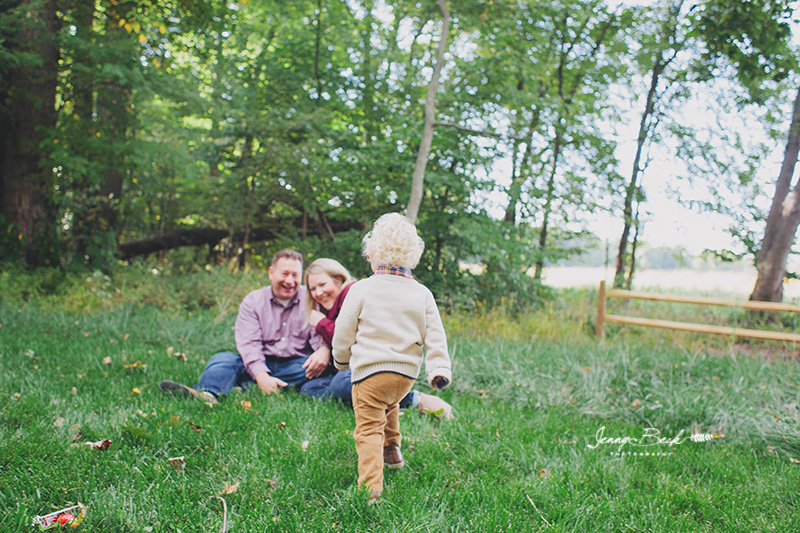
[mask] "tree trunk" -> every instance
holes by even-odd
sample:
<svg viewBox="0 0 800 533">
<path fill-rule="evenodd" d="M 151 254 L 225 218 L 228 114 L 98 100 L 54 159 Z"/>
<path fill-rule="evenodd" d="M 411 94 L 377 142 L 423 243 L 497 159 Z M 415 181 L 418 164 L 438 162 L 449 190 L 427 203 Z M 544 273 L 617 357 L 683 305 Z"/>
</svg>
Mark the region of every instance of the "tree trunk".
<svg viewBox="0 0 800 533">
<path fill-rule="evenodd" d="M 0 223 L 6 226 L 3 233 L 15 235 L 20 243 L 23 259 L 28 266 L 34 267 L 57 263 L 56 235 L 57 227 L 57 208 L 53 199 L 54 174 L 43 163 L 42 144 L 45 140 L 49 129 L 55 126 L 56 118 L 55 102 L 59 54 L 56 42 L 59 24 L 55 0 L 38 1 L 26 0 L 19 4 L 26 17 L 21 19 L 16 34 L 4 45 L 11 54 L 24 54 L 18 66 L 11 70 L 0 89 L 0 201 Z"/>
<path fill-rule="evenodd" d="M 552 209 L 555 187 L 555 182 L 558 162 L 560 155 L 562 140 L 562 133 L 560 128 L 557 128 L 554 142 L 553 155 L 553 161 L 550 175 L 548 180 L 546 194 L 545 203 L 543 209 L 543 220 L 539 238 L 539 256 L 536 260 L 534 272 L 534 279 L 541 280 L 544 266 L 544 257 L 547 247 L 547 242 L 549 219 Z"/>
<path fill-rule="evenodd" d="M 435 120 L 435 97 L 438 89 L 440 76 L 444 60 L 444 55 L 447 48 L 450 15 L 445 4 L 444 0 L 437 0 L 436 4 L 442 17 L 442 29 L 431 82 L 428 88 L 424 114 L 425 118 L 422 137 L 412 178 L 412 185 L 410 197 L 406 212 L 406 216 L 415 224 L 423 196 L 423 186 L 425 170 L 431 147 Z"/>
<path fill-rule="evenodd" d="M 636 222 L 633 217 L 633 205 L 639 186 L 639 177 L 642 171 L 640 164 L 644 145 L 649 134 L 650 121 L 654 111 L 658 81 L 667 64 L 663 59 L 663 53 L 659 52 L 651 73 L 651 81 L 646 100 L 646 105 L 641 117 L 637 141 L 637 145 L 630 179 L 626 188 L 623 211 L 623 229 L 618 248 L 613 286 L 615 288 L 622 288 L 625 283 L 625 271 L 627 260 L 627 253 L 630 236 L 631 227 Z M 636 259 L 631 256 L 631 264 Z"/>
<path fill-rule="evenodd" d="M 800 219 L 800 203 L 798 183 L 792 188 L 791 182 L 800 149 L 800 90 L 799 88 L 794 103 L 791 124 L 783 161 L 777 182 L 772 204 L 768 215 L 764 238 L 758 255 L 757 264 L 758 273 L 754 288 L 750 296 L 750 300 L 780 302 L 783 295 L 783 282 L 786 271 L 786 262 L 795 239 Z"/>
</svg>

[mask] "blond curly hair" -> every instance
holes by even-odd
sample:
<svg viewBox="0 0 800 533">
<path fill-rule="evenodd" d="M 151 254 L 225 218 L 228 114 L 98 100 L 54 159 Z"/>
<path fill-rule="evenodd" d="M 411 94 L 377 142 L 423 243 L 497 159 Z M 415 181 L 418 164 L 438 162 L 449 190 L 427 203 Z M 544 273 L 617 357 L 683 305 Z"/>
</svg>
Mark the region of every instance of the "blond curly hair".
<svg viewBox="0 0 800 533">
<path fill-rule="evenodd" d="M 373 229 L 363 238 L 363 254 L 374 268 L 381 265 L 413 269 L 418 264 L 424 249 L 424 241 L 420 238 L 414 225 L 408 218 L 398 213 L 387 213 L 378 218 L 374 224 Z"/>
</svg>

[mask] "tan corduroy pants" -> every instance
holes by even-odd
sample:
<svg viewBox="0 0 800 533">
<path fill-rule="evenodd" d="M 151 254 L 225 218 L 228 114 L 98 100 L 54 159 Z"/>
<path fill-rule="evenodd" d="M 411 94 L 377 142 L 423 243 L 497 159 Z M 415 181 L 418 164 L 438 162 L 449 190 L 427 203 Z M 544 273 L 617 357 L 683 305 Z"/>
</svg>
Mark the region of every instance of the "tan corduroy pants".
<svg viewBox="0 0 800 533">
<path fill-rule="evenodd" d="M 394 373 L 385 372 L 376 374 L 352 385 L 352 396 L 356 425 L 354 436 L 358 458 L 358 485 L 380 493 L 383 489 L 383 469 L 384 465 L 383 448 L 390 445 L 400 446 L 401 436 L 399 429 L 399 402 L 408 394 L 414 383 L 413 379 Z"/>
</svg>

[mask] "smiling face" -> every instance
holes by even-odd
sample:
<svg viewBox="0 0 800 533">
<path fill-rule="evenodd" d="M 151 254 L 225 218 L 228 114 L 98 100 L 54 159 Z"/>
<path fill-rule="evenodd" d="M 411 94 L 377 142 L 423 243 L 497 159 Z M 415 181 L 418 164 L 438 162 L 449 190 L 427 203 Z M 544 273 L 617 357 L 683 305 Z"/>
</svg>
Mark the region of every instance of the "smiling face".
<svg viewBox="0 0 800 533">
<path fill-rule="evenodd" d="M 282 257 L 269 267 L 268 271 L 274 296 L 279 299 L 284 300 L 292 299 L 298 292 L 300 285 L 302 273 L 302 262 L 297 260 L 286 257 Z"/>
<path fill-rule="evenodd" d="M 342 290 L 341 282 L 326 274 L 322 273 L 309 273 L 307 279 L 307 284 L 310 295 L 320 306 L 326 310 L 330 310 L 339 294 Z"/>
</svg>

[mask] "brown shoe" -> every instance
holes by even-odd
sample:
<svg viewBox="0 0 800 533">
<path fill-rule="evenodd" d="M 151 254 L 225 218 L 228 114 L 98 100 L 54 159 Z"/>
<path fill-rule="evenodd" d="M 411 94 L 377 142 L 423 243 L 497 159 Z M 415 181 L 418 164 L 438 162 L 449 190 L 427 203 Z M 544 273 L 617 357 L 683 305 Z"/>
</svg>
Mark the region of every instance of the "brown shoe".
<svg viewBox="0 0 800 533">
<path fill-rule="evenodd" d="M 185 398 L 187 398 L 191 395 L 207 402 L 213 405 L 218 402 L 217 398 L 211 393 L 207 391 L 199 391 L 181 384 L 168 380 L 163 380 L 159 386 L 162 391 L 170 392 L 176 395 L 181 395 Z"/>
<path fill-rule="evenodd" d="M 390 445 L 383 448 L 384 465 L 391 469 L 395 469 L 402 468 L 405 464 L 401 450 L 398 445 Z"/>
</svg>

